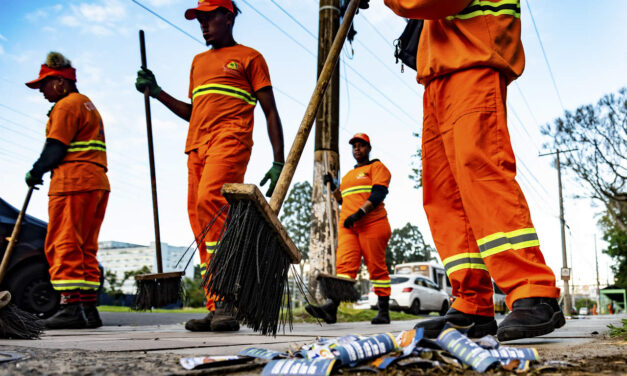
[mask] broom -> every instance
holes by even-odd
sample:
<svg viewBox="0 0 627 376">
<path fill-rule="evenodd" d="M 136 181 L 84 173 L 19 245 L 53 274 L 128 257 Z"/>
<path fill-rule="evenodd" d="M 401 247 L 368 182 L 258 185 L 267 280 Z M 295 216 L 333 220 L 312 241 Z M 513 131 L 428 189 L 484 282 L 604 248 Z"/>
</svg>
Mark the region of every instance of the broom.
<svg viewBox="0 0 627 376">
<path fill-rule="evenodd" d="M 147 86 L 144 91 L 144 96 L 150 169 L 152 193 L 153 212 L 155 233 L 155 244 L 158 274 L 145 274 L 135 276 L 137 287 L 136 297 L 131 308 L 135 310 L 147 310 L 153 307 L 160 307 L 176 303 L 181 297 L 183 292 L 182 285 L 182 277 L 185 272 L 175 272 L 163 273 L 158 211 L 155 167 L 150 106 L 149 88 Z M 144 31 L 140 29 L 139 34 L 142 69 L 147 69 L 147 64 Z"/>
<path fill-rule="evenodd" d="M 326 182 L 327 193 L 326 198 L 326 213 L 328 218 L 329 232 L 329 241 L 332 252 L 332 274 L 323 273 L 319 273 L 317 278 L 322 295 L 335 302 L 358 302 L 360 295 L 355 286 L 356 280 L 345 277 L 336 276 L 336 258 L 337 236 L 335 225 L 333 227 L 331 196 L 332 195 L 330 182 Z M 330 170 L 326 150 L 323 155 L 326 172 Z"/>
<path fill-rule="evenodd" d="M 10 291 L 0 291 L 0 338 L 27 339 L 37 339 L 44 329 L 36 315 L 22 310 L 13 304 L 10 304 L 11 296 Z M 0 285 L 4 278 L 14 249 L 17 242 L 21 227 L 34 187 L 30 187 L 22 208 L 15 223 L 9 243 L 4 253 L 0 267 Z"/>
<path fill-rule="evenodd" d="M 330 80 L 350 26 L 358 6 L 359 0 L 351 0 L 341 25 L 331 47 L 282 172 L 269 204 L 255 185 L 245 184 L 225 184 L 221 191 L 230 206 L 217 250 L 208 267 L 203 283 L 207 288 L 209 293 L 219 297 L 226 309 L 235 313 L 237 319 L 254 330 L 266 334 L 276 335 L 279 323 L 291 322 L 289 287 L 287 281 L 290 263 L 296 264 L 300 261 L 301 255 L 277 217 L 310 132 L 322 97 Z M 284 304 L 288 307 L 287 315 L 281 315 L 281 309 Z"/>
</svg>

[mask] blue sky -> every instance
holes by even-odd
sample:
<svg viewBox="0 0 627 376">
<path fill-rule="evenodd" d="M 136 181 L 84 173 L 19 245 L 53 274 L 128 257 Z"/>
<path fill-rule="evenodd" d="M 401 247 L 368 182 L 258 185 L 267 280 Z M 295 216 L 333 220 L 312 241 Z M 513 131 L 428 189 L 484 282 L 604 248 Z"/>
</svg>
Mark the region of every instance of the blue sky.
<svg viewBox="0 0 627 376">
<path fill-rule="evenodd" d="M 112 192 L 100 239 L 148 243 L 153 237 L 143 98 L 132 86 L 140 63 L 137 31 L 145 29 L 149 64 L 162 88 L 181 100 L 187 97 L 189 69 L 193 56 L 207 48 L 152 15 L 131 0 L 0 1 L 0 171 L 3 177 L 0 196 L 19 207 L 27 190 L 22 178 L 36 159 L 44 141 L 45 114 L 51 106 L 39 93 L 22 85 L 35 77 L 49 50 L 64 52 L 77 69 L 79 90 L 91 98 L 103 116 L 107 141 Z M 595 102 L 603 95 L 627 85 L 627 34 L 623 18 L 627 8 L 625 0 L 606 0 L 593 3 L 579 1 L 528 0 L 557 86 L 556 92 L 526 5 L 522 0 L 523 41 L 528 62 L 523 76 L 510 86 L 508 99 L 511 138 L 519 161 L 519 181 L 528 199 L 547 263 L 557 272 L 561 266 L 556 173 L 550 157 L 538 157 L 543 140 L 538 127 L 579 106 Z M 393 228 L 409 222 L 416 224 L 430 241 L 430 234 L 421 203 L 421 196 L 408 178 L 411 157 L 419 143 L 411 134 L 420 130 L 422 88 L 416 84 L 413 70 L 402 72 L 394 60 L 392 42 L 404 28 L 404 20 L 395 16 L 378 0 L 371 0 L 372 7 L 355 18 L 356 42 L 344 48 L 342 65 L 340 153 L 343 173 L 354 165 L 347 142 L 354 132 L 367 132 L 372 140 L 374 154 L 390 168 L 393 178 L 386 204 Z M 236 41 L 259 50 L 268 62 L 288 146 L 292 141 L 315 83 L 317 46 L 318 6 L 317 0 L 239 0 L 242 13 L 235 24 Z M 186 215 L 186 157 L 183 152 L 187 125 L 153 100 L 153 118 L 162 240 L 174 245 L 188 245 L 193 238 Z M 587 200 L 575 200 L 580 184 L 567 174 L 564 183 L 568 224 L 567 244 L 573 263 L 575 283 L 585 284 L 593 282 L 595 215 L 599 210 Z M 258 106 L 252 158 L 245 181 L 257 184 L 273 161 L 265 126 L 265 120 Z M 203 38 L 196 22 L 184 20 L 183 11 L 196 3 L 188 0 L 138 0 L 199 40 Z M 312 180 L 313 143 L 310 139 L 293 181 Z M 46 186 L 35 194 L 28 213 L 47 220 Z M 603 255 L 600 265 L 601 280 L 607 280 L 609 260 Z M 302 24 L 306 32 L 279 8 L 281 7 Z"/>
</svg>

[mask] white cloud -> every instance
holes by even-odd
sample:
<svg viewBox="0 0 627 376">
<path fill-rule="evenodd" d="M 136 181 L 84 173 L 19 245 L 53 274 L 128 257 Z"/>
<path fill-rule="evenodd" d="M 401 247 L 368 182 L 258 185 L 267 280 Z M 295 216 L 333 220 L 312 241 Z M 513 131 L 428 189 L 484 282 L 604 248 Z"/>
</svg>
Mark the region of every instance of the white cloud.
<svg viewBox="0 0 627 376">
<path fill-rule="evenodd" d="M 4 50 L 1 44 L 0 46 L 0 55 L 4 54 Z"/>
<path fill-rule="evenodd" d="M 178 0 L 148 0 L 148 3 L 156 7 L 160 7 L 162 6 L 175 4 L 181 2 Z"/>
<path fill-rule="evenodd" d="M 71 5 L 69 13 L 59 18 L 59 20 L 64 26 L 80 28 L 82 32 L 103 36 L 112 35 L 121 30 L 126 30 L 121 25 L 122 21 L 126 18 L 127 14 L 126 6 L 121 2 L 117 0 L 99 0 L 98 2 L 90 3 L 83 3 L 79 5 Z"/>
<path fill-rule="evenodd" d="M 1 33 L 0 36 L 0 40 L 7 41 L 8 41 L 6 37 L 4 37 Z"/>
<path fill-rule="evenodd" d="M 60 12 L 64 8 L 60 3 L 55 5 L 41 8 L 29 13 L 24 16 L 28 21 L 33 22 L 37 21 L 41 19 L 49 17 L 51 14 Z"/>
</svg>

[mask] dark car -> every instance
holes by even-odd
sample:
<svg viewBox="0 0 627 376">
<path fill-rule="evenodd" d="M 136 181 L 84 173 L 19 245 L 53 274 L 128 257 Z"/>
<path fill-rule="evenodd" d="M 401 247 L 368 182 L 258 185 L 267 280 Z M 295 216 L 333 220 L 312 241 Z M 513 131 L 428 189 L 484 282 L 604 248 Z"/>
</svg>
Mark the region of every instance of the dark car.
<svg viewBox="0 0 627 376">
<path fill-rule="evenodd" d="M 11 301 L 23 310 L 33 313 L 43 318 L 49 317 L 57 311 L 59 306 L 59 294 L 51 285 L 48 271 L 49 267 L 44 251 L 44 246 L 47 228 L 47 223 L 27 214 L 23 221 L 18 240 L 13 251 L 6 275 L 0 286 L 0 290 L 9 290 L 12 296 Z M 0 257 L 3 257 L 19 213 L 19 210 L 0 198 Z M 103 277 L 101 272 L 101 286 Z"/>
</svg>

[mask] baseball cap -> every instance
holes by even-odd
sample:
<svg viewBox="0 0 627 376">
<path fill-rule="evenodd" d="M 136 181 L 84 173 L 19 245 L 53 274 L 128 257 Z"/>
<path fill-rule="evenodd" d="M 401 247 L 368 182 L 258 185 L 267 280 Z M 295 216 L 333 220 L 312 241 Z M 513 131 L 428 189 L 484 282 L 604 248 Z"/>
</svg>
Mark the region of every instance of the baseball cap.
<svg viewBox="0 0 627 376">
<path fill-rule="evenodd" d="M 231 0 L 199 0 L 197 8 L 191 8 L 186 10 L 185 14 L 185 18 L 189 20 L 196 19 L 198 11 L 206 12 L 210 12 L 217 9 L 221 7 L 226 9 L 233 13 L 234 11 L 233 4 Z"/>
<path fill-rule="evenodd" d="M 45 64 L 42 64 L 40 70 L 38 78 L 34 80 L 27 82 L 26 85 L 30 88 L 35 89 L 39 89 L 43 80 L 48 77 L 60 77 L 68 79 L 76 82 L 76 72 L 75 68 L 71 67 L 57 68 L 52 68 Z"/>
<path fill-rule="evenodd" d="M 352 144 L 357 140 L 361 140 L 365 142 L 370 145 L 370 139 L 368 135 L 364 133 L 357 133 L 350 139 L 349 144 L 353 145 Z"/>
</svg>

